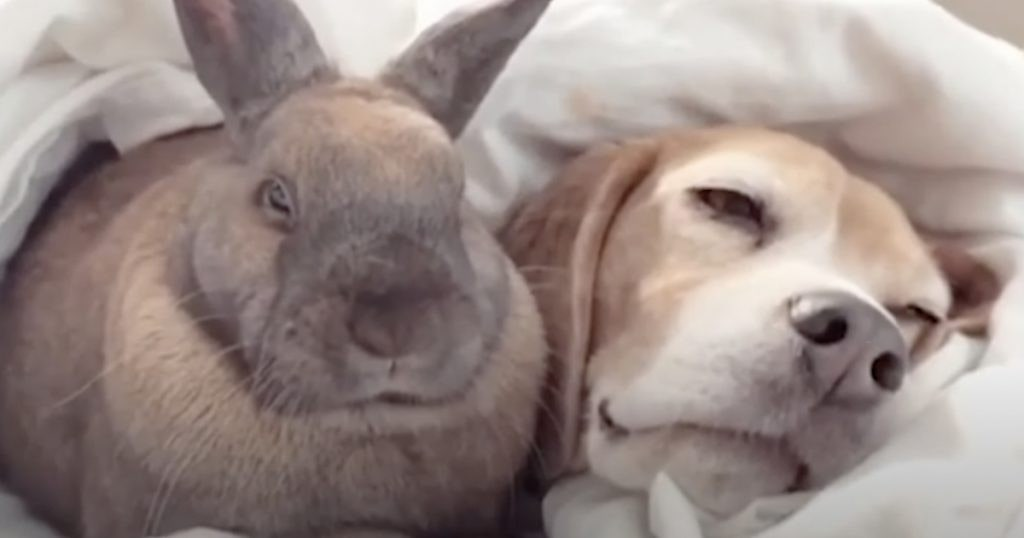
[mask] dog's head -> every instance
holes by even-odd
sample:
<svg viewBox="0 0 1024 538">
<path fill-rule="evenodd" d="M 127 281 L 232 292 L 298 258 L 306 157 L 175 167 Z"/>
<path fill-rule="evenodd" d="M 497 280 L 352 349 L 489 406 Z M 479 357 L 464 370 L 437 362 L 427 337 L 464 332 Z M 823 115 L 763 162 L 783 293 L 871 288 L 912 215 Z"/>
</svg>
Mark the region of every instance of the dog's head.
<svg viewBox="0 0 1024 538">
<path fill-rule="evenodd" d="M 876 187 L 850 173 L 824 151 L 787 135 L 755 129 L 721 128 L 599 147 L 569 165 L 560 178 L 518 212 L 504 232 L 504 242 L 538 295 L 554 357 L 549 403 L 554 416 L 540 435 L 548 478 L 579 464 L 625 488 L 646 488 L 656 472 L 666 471 L 706 510 L 722 514 L 740 509 L 756 497 L 819 485 L 847 470 L 874 446 L 873 428 L 885 403 L 897 400 L 919 364 L 935 352 L 954 329 L 978 328 L 977 320 L 998 290 L 992 274 L 957 251 L 929 246 L 919 237 L 897 204 Z"/>
</svg>

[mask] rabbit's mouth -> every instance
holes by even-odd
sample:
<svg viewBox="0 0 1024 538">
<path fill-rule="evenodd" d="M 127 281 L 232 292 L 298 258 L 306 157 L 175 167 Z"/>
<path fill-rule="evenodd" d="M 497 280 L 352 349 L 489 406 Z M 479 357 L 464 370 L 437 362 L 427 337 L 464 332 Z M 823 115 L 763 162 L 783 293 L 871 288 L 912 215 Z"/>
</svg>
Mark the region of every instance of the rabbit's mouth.
<svg viewBox="0 0 1024 538">
<path fill-rule="evenodd" d="M 509 322 L 511 292 L 508 261 L 485 233 L 469 231 L 465 244 L 467 265 L 458 271 L 431 266 L 403 280 L 388 275 L 380 276 L 380 286 L 365 282 L 338 287 L 313 279 L 293 277 L 271 293 L 247 302 L 240 317 L 240 338 L 246 345 L 243 359 L 246 375 L 250 376 L 254 400 L 262 408 L 285 414 L 313 414 L 342 409 L 382 406 L 394 408 L 427 407 L 457 402 L 467 397 L 486 374 Z"/>
<path fill-rule="evenodd" d="M 308 415 L 344 409 L 384 406 L 393 408 L 437 406 L 455 402 L 466 396 L 489 363 L 494 343 L 477 334 L 430 354 L 408 354 L 396 357 L 380 357 L 352 343 L 340 349 L 327 350 L 321 345 L 312 345 L 289 338 L 286 330 L 281 330 L 282 337 L 270 338 L 266 345 L 244 361 L 249 368 L 247 373 L 253 398 L 260 408 L 284 415 Z"/>
<path fill-rule="evenodd" d="M 356 409 L 374 406 L 401 408 L 406 407 L 426 407 L 445 404 L 449 401 L 435 401 L 410 393 L 395 391 L 385 391 L 372 398 L 356 401 L 338 402 L 333 405 L 294 387 L 290 387 L 282 383 L 266 382 L 258 385 L 253 385 L 253 398 L 262 409 L 276 414 L 288 416 L 306 416 L 333 411 L 344 408 Z"/>
<path fill-rule="evenodd" d="M 334 412 L 340 410 L 365 410 L 369 408 L 389 408 L 393 409 L 437 407 L 454 403 L 462 399 L 468 391 L 463 390 L 441 395 L 429 394 L 384 388 L 374 391 L 367 391 L 358 397 L 349 395 L 341 396 L 340 391 L 320 392 L 309 387 L 272 380 L 251 383 L 253 399 L 261 409 L 275 414 L 287 416 L 308 416 Z"/>
<path fill-rule="evenodd" d="M 379 406 L 391 408 L 426 407 L 450 404 L 467 398 L 491 366 L 509 314 L 509 280 L 498 257 L 491 268 L 476 257 L 472 279 L 461 281 L 457 287 L 416 288 L 402 289 L 398 297 L 377 297 L 369 293 L 355 296 L 299 293 L 282 290 L 265 311 L 263 329 L 248 340 L 257 344 L 247 349 L 244 360 L 252 379 L 253 395 L 259 406 L 283 414 L 313 414 L 345 409 Z"/>
</svg>

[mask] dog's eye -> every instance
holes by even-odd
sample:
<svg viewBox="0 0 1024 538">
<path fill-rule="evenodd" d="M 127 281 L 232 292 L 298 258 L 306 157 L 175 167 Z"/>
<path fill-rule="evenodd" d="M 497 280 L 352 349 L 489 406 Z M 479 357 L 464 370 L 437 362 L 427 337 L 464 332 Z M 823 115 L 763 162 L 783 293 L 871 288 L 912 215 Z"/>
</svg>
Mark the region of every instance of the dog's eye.
<svg viewBox="0 0 1024 538">
<path fill-rule="evenodd" d="M 691 192 L 698 202 L 713 212 L 715 218 L 721 219 L 740 226 L 752 232 L 760 232 L 764 226 L 764 218 L 763 203 L 743 193 L 734 190 L 721 188 L 698 188 Z"/>
<path fill-rule="evenodd" d="M 260 201 L 262 206 L 273 218 L 281 220 L 285 222 L 290 222 L 294 217 L 294 206 L 290 192 L 282 179 L 278 178 L 272 178 L 265 181 L 261 188 Z"/>
<path fill-rule="evenodd" d="M 925 308 L 915 303 L 910 303 L 905 305 L 894 307 L 890 307 L 890 310 L 896 318 L 913 319 L 931 325 L 935 325 L 941 323 L 942 317 Z"/>
<path fill-rule="evenodd" d="M 905 310 L 914 317 L 928 324 L 937 324 L 941 322 L 941 317 L 925 308 L 913 303 L 906 305 Z"/>
</svg>

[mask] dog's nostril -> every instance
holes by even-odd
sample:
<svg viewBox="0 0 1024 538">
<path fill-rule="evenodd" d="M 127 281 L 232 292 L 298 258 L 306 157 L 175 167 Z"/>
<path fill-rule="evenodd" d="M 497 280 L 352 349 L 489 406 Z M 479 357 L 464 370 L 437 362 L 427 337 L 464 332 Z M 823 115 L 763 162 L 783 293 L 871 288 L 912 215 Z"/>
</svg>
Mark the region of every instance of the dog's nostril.
<svg viewBox="0 0 1024 538">
<path fill-rule="evenodd" d="M 875 358 L 871 365 L 870 371 L 873 381 L 881 388 L 887 391 L 895 391 L 899 389 L 902 383 L 905 372 L 903 361 L 893 353 L 886 352 Z"/>
<path fill-rule="evenodd" d="M 843 340 L 846 336 L 848 328 L 846 321 L 840 317 L 835 317 L 825 322 L 824 328 L 818 335 L 821 344 L 828 344 L 835 343 Z"/>
<path fill-rule="evenodd" d="M 793 308 L 791 315 L 794 328 L 806 339 L 818 345 L 831 345 L 839 343 L 845 339 L 849 330 L 849 325 L 843 313 L 837 309 L 831 308 L 816 309 L 813 305 L 802 305 L 798 303 Z"/>
</svg>

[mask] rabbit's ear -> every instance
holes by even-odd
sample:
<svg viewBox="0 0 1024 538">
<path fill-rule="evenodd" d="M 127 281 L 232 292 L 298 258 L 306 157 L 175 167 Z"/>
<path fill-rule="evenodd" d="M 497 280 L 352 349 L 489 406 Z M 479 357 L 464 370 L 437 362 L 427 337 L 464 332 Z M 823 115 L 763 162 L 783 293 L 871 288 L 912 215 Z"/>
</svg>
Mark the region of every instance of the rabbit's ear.
<svg viewBox="0 0 1024 538">
<path fill-rule="evenodd" d="M 226 125 L 236 143 L 244 145 L 254 126 L 283 98 L 295 90 L 320 82 L 335 80 L 337 76 L 318 44 L 312 28 L 292 0 L 173 0 L 182 33 L 200 81 L 224 113 Z"/>
<path fill-rule="evenodd" d="M 408 49 L 386 67 L 381 77 L 382 82 L 411 94 L 444 126 L 452 137 L 458 136 L 523 38 L 527 35 L 545 10 L 551 0 L 490 0 L 486 5 L 468 11 L 461 10 L 448 16 L 428 29 L 412 43 Z"/>
<path fill-rule="evenodd" d="M 591 349 L 595 287 L 606 237 L 621 208 L 634 188 L 648 177 L 657 160 L 658 146 L 655 141 L 644 140 L 621 144 L 611 144 L 596 148 L 572 162 L 550 186 L 519 209 L 501 233 L 501 241 L 531 287 L 542 315 L 551 355 L 545 406 L 548 413 L 541 413 L 537 439 L 539 454 L 539 478 L 546 483 L 571 470 L 579 450 L 586 369 Z"/>
</svg>

